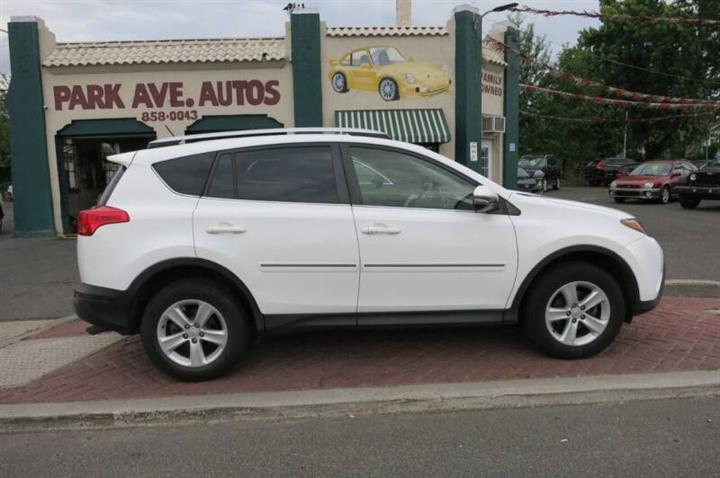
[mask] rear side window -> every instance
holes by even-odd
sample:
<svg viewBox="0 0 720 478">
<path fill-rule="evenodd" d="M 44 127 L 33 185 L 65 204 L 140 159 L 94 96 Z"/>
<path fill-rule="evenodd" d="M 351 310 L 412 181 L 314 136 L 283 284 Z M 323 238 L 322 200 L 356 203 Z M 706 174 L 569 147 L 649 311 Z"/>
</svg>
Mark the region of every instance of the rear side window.
<svg viewBox="0 0 720 478">
<path fill-rule="evenodd" d="M 222 154 L 217 161 L 214 172 L 212 181 L 208 190 L 208 196 L 219 198 L 235 198 L 233 161 L 232 154 Z"/>
<path fill-rule="evenodd" d="M 174 191 L 178 193 L 195 196 L 201 195 L 213 160 L 213 154 L 202 154 L 172 159 L 160 162 L 154 164 L 153 167 L 167 185 Z"/>
<path fill-rule="evenodd" d="M 100 206 L 106 205 L 113 191 L 119 182 L 124 173 L 126 168 L 124 166 L 120 166 L 115 172 L 111 180 L 106 187 L 102 194 L 98 200 L 97 205 Z"/>
<path fill-rule="evenodd" d="M 297 147 L 234 152 L 235 192 L 236 199 L 293 202 L 318 203 L 338 203 L 337 189 L 330 146 L 304 146 Z M 227 177 L 230 166 L 222 164 L 222 156 L 216 168 L 208 193 L 211 197 L 226 197 L 225 192 L 230 183 Z"/>
</svg>

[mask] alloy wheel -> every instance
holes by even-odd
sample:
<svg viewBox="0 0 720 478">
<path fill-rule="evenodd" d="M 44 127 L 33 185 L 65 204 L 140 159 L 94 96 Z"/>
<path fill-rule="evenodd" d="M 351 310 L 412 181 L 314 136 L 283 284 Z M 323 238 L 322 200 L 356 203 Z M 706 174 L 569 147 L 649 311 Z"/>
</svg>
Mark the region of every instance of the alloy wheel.
<svg viewBox="0 0 720 478">
<path fill-rule="evenodd" d="M 206 366 L 212 363 L 220 357 L 227 346 L 228 334 L 227 324 L 222 314 L 210 304 L 200 300 L 191 299 L 179 301 L 173 304 L 164 311 L 157 325 L 156 336 L 161 352 L 171 361 L 184 367 L 197 368 Z"/>
<path fill-rule="evenodd" d="M 661 192 L 661 201 L 664 205 L 665 204 L 669 203 L 670 199 L 670 193 L 671 195 L 669 188 L 665 187 L 664 187 Z"/>
<path fill-rule="evenodd" d="M 562 286 L 552 294 L 547 304 L 545 312 L 545 320 L 546 326 L 552 337 L 559 342 L 568 346 L 581 346 L 586 345 L 594 341 L 603 334 L 608 325 L 611 312 L 610 302 L 606 293 L 599 287 L 593 283 L 582 281 L 575 281 Z"/>
<path fill-rule="evenodd" d="M 342 93 L 346 91 L 346 80 L 343 74 L 338 72 L 333 75 L 332 80 L 332 86 L 335 92 Z"/>
<path fill-rule="evenodd" d="M 386 101 L 391 101 L 397 99 L 397 85 L 394 80 L 387 78 L 381 81 L 379 86 L 379 90 L 381 98 Z"/>
</svg>

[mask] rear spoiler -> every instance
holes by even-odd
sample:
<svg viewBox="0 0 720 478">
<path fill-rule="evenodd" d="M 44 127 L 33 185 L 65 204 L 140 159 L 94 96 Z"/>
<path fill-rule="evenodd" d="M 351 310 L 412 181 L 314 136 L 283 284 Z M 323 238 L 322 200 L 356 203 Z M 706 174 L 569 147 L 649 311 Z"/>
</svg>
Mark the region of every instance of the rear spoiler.
<svg viewBox="0 0 720 478">
<path fill-rule="evenodd" d="M 133 160 L 135 155 L 136 155 L 137 151 L 132 151 L 134 152 L 129 152 L 112 155 L 106 157 L 107 161 L 121 165 L 125 167 L 129 167 Z"/>
</svg>

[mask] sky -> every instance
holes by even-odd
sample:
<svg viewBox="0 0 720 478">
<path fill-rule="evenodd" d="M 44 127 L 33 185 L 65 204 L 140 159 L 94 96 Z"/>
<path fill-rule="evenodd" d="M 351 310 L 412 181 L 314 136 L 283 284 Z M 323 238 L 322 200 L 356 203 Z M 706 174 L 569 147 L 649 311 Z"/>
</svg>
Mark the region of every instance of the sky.
<svg viewBox="0 0 720 478">
<path fill-rule="evenodd" d="M 0 28 L 6 30 L 11 16 L 40 16 L 60 42 L 195 38 L 283 36 L 287 14 L 281 10 L 289 0 L 13 0 L 0 0 Z M 305 6 L 317 8 L 323 21 L 330 26 L 372 26 L 393 25 L 395 20 L 395 0 L 305 0 Z M 537 32 L 546 36 L 555 52 L 565 43 L 574 44 L 579 30 L 600 24 L 597 20 L 567 16 L 546 18 L 538 15 L 529 15 L 526 21 L 535 23 Z M 458 0 L 413 0 L 413 25 L 444 25 L 451 16 L 454 7 L 464 3 L 475 5 L 482 13 L 509 0 L 478 0 L 473 2 Z M 536 8 L 557 9 L 598 10 L 598 0 L 526 0 L 519 3 Z M 0 73 L 10 74 L 7 33 L 0 32 Z M 494 13 L 485 17 L 484 28 L 488 29 L 493 23 L 505 20 L 507 13 Z"/>
</svg>

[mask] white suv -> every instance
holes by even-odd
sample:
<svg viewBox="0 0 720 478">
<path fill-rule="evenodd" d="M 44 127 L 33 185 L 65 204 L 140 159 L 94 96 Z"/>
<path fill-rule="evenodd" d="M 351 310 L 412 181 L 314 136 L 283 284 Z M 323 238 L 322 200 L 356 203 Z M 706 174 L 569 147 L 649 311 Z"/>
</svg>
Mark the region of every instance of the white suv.
<svg viewBox="0 0 720 478">
<path fill-rule="evenodd" d="M 507 190 L 456 162 L 421 147 L 387 139 L 378 133 L 358 130 L 296 129 L 220 134 L 158 140 L 148 149 L 109 158 L 122 166 L 96 206 L 79 214 L 78 260 L 82 283 L 75 292 L 75 306 L 79 317 L 98 326 L 130 334 L 139 332 L 148 355 L 160 369 L 181 380 L 204 380 L 226 373 L 245 352 L 252 338 L 271 332 L 319 328 L 520 323 L 533 343 L 552 356 L 570 358 L 591 356 L 608 347 L 625 321 L 658 305 L 664 280 L 663 251 L 634 218 L 617 210 Z"/>
</svg>

